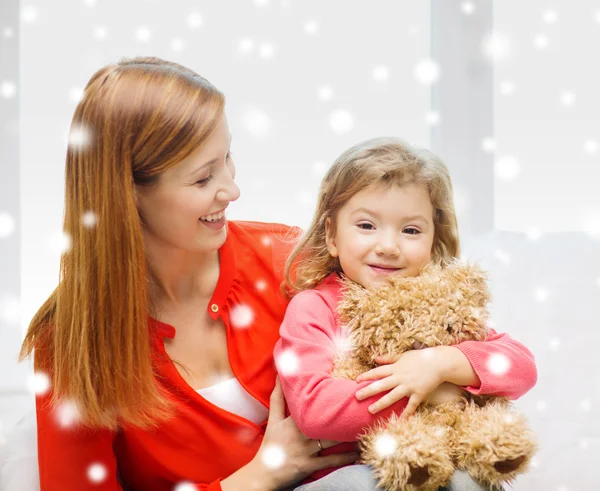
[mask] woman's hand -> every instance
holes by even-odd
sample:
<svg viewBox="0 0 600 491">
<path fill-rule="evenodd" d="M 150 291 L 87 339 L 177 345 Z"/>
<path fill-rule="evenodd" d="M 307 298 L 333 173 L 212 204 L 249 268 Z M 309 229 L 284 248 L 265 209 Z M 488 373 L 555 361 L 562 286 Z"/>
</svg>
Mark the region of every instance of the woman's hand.
<svg viewBox="0 0 600 491">
<path fill-rule="evenodd" d="M 444 381 L 442 360 L 437 355 L 436 348 L 425 348 L 408 351 L 400 355 L 377 357 L 375 360 L 380 366 L 362 374 L 357 378 L 357 382 L 368 380 L 376 380 L 371 384 L 355 393 L 358 400 L 362 400 L 385 391 L 391 391 L 369 407 L 369 411 L 374 414 L 390 406 L 404 397 L 409 397 L 408 403 L 401 417 L 407 417 L 413 414 L 419 405 Z"/>
<path fill-rule="evenodd" d="M 328 448 L 337 444 L 338 442 L 326 440 L 312 440 L 302 434 L 291 417 L 285 417 L 285 400 L 278 378 L 271 396 L 269 417 L 264 439 L 258 452 L 251 464 L 257 471 L 257 479 L 262 479 L 261 491 L 276 490 L 298 482 L 318 470 L 331 467 L 341 466 L 354 463 L 359 457 L 358 452 L 325 456 L 317 456 L 321 448 Z M 280 465 L 275 464 L 282 457 Z"/>
</svg>

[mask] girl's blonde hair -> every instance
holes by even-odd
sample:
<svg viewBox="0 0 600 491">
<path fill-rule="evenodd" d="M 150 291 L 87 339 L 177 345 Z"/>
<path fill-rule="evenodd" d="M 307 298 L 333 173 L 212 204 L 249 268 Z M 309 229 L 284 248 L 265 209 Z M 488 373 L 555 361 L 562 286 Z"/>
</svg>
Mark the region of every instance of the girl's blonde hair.
<svg viewBox="0 0 600 491">
<path fill-rule="evenodd" d="M 59 285 L 32 319 L 21 349 L 21 360 L 35 351 L 35 369 L 49 372 L 53 386 L 53 404 L 66 398 L 75 402 L 88 426 L 116 429 L 121 423 L 149 427 L 172 414 L 172 404 L 158 382 L 153 367 L 152 339 L 149 329 L 150 300 L 148 287 L 152 272 L 147 264 L 142 233 L 142 226 L 136 203 L 135 186 L 148 186 L 156 183 L 163 172 L 185 159 L 206 140 L 218 123 L 224 108 L 224 96 L 204 78 L 183 66 L 156 58 L 141 57 L 124 60 L 99 70 L 90 79 L 73 116 L 71 130 L 86 138 L 81 145 L 70 145 L 67 151 L 64 230 L 72 240 L 72 248 L 61 257 Z M 87 228 L 82 219 L 87 212 L 93 212 L 98 220 L 93 228 Z"/>
<path fill-rule="evenodd" d="M 286 291 L 291 295 L 300 291 L 313 288 L 333 272 L 342 272 L 339 260 L 330 255 L 326 246 L 326 220 L 331 219 L 331 234 L 335 234 L 336 215 L 340 208 L 355 195 L 368 187 L 375 185 L 389 186 L 393 185 L 422 184 L 428 189 L 430 199 L 434 209 L 434 222 L 435 232 L 432 253 L 432 261 L 442 263 L 459 256 L 459 242 L 457 221 L 453 201 L 453 191 L 450 175 L 446 166 L 441 160 L 429 151 L 414 148 L 398 138 L 374 138 L 352 147 L 340 155 L 326 174 L 321 184 L 315 214 L 311 224 L 288 258 L 285 269 Z"/>
</svg>

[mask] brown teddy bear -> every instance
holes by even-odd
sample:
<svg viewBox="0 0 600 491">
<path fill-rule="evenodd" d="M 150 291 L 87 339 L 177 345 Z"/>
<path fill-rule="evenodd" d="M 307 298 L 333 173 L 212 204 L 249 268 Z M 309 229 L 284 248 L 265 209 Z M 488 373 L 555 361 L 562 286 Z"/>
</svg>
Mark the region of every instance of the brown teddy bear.
<svg viewBox="0 0 600 491">
<path fill-rule="evenodd" d="M 507 398 L 490 396 L 474 396 L 465 392 L 465 398 L 459 402 L 446 402 L 436 406 L 422 403 L 414 415 L 405 419 L 394 416 L 369 429 L 360 439 L 362 461 L 373 468 L 382 488 L 392 491 L 434 491 L 448 483 L 456 468 L 465 470 L 480 483 L 492 486 L 511 481 L 526 469 L 536 448 L 534 437 L 523 416 L 515 410 Z M 340 320 L 349 330 L 352 350 L 337 358 L 333 369 L 333 377 L 353 379 L 376 366 L 375 356 L 398 354 L 411 349 L 455 344 L 468 340 L 485 340 L 487 335 L 488 305 L 490 298 L 486 276 L 477 266 L 455 262 L 444 266 L 428 265 L 419 276 L 408 278 L 397 277 L 375 291 L 370 291 L 351 281 L 345 280 L 344 295 L 339 307 Z"/>
</svg>

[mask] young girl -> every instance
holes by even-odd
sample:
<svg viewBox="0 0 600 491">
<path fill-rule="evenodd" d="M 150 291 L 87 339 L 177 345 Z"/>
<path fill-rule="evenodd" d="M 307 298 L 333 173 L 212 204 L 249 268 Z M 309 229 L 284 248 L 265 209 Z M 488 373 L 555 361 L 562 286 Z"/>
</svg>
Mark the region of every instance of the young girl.
<svg viewBox="0 0 600 491">
<path fill-rule="evenodd" d="M 290 256 L 286 265 L 286 282 L 293 295 L 280 330 L 281 337 L 275 348 L 275 359 L 290 413 L 303 433 L 312 439 L 354 442 L 367 426 L 394 413 L 409 416 L 425 400 L 435 403 L 459 397 L 462 389 L 475 394 L 491 394 L 518 399 L 534 386 L 537 376 L 533 355 L 526 347 L 506 335 L 492 331 L 486 342 L 467 341 L 457 345 L 412 350 L 400 356 L 377 359 L 379 367 L 362 375 L 356 381 L 331 378 L 330 372 L 336 355 L 344 346 L 344 332 L 336 315 L 342 275 L 370 289 L 381 285 L 392 275 L 415 276 L 429 262 L 447 262 L 459 255 L 459 241 L 450 177 L 446 166 L 429 152 L 417 151 L 398 139 L 384 138 L 367 141 L 344 152 L 333 165 L 322 182 L 314 220 Z M 376 482 L 368 466 L 353 465 L 332 473 L 317 482 L 306 484 L 296 489 L 306 491 L 325 489 L 376 489 Z M 464 473 L 456 472 L 449 489 L 484 489 Z M 510 363 L 507 372 L 497 373 L 486 363 L 492 354 L 503 354 Z M 322 487 L 329 479 L 330 487 Z"/>
</svg>

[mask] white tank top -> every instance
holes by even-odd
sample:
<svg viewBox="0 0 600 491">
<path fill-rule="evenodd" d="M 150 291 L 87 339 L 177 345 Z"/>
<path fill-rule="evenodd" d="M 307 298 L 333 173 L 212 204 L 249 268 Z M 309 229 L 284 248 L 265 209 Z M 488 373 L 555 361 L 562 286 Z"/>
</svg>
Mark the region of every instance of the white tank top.
<svg viewBox="0 0 600 491">
<path fill-rule="evenodd" d="M 236 378 L 231 378 L 218 383 L 209 387 L 196 390 L 202 397 L 218 407 L 247 419 L 258 425 L 264 423 L 268 417 L 268 408 L 246 391 Z"/>
</svg>

